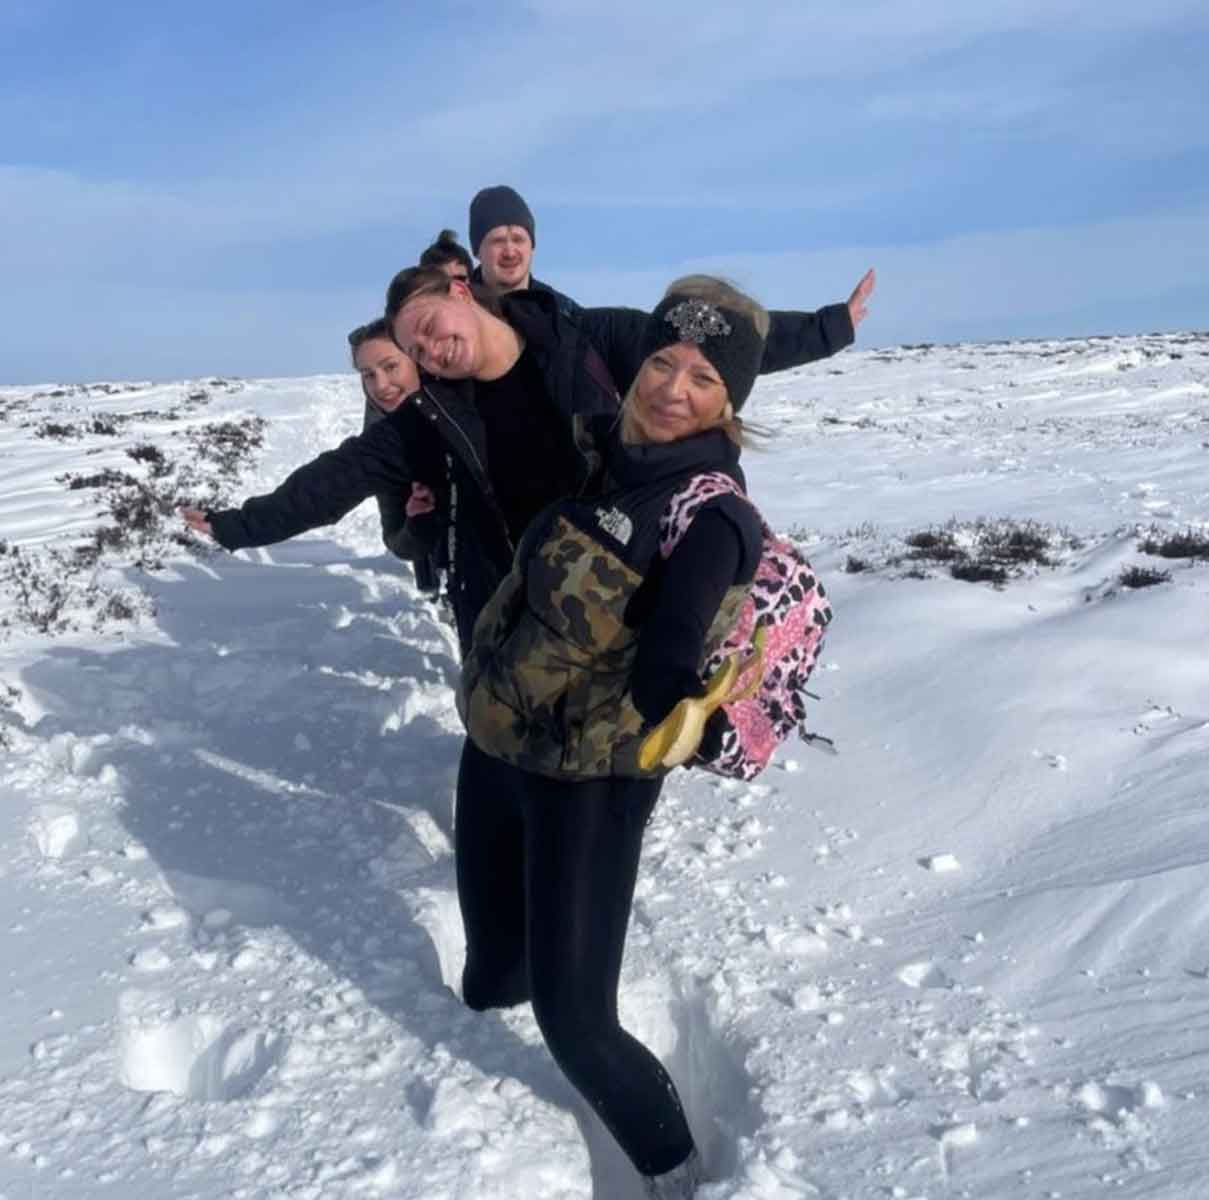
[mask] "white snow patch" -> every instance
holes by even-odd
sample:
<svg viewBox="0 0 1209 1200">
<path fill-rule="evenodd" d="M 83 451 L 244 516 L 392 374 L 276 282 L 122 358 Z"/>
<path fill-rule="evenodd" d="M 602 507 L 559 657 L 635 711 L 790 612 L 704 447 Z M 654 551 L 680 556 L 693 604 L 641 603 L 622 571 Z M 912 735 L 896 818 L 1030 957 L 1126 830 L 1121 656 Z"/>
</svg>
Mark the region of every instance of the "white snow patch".
<svg viewBox="0 0 1209 1200">
<path fill-rule="evenodd" d="M 956 856 L 950 853 L 942 853 L 927 856 L 920 860 L 920 864 L 927 870 L 937 873 L 946 873 L 955 872 L 961 870 L 961 865 Z"/>
<path fill-rule="evenodd" d="M 141 1092 L 165 1092 L 193 1100 L 228 1101 L 250 1094 L 281 1057 L 287 1045 L 279 1035 L 263 1031 L 228 1027 L 220 1017 L 199 1013 L 156 1024 L 137 1024 L 124 1030 L 120 1047 L 119 1079 L 125 1087 Z"/>
<path fill-rule="evenodd" d="M 82 847 L 83 839 L 79 817 L 75 812 L 59 807 L 47 805 L 37 809 L 29 824 L 29 830 L 40 855 L 48 860 L 60 860 Z"/>
</svg>

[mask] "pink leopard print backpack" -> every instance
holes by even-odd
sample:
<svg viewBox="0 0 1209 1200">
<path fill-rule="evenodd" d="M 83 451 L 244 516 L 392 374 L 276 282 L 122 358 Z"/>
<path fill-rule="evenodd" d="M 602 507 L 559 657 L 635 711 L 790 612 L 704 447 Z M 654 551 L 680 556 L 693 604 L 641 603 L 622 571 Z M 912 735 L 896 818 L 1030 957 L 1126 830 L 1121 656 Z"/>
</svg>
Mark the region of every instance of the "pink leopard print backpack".
<svg viewBox="0 0 1209 1200">
<path fill-rule="evenodd" d="M 722 705 L 725 726 L 720 749 L 712 758 L 693 757 L 688 763 L 730 778 L 751 780 L 767 766 L 777 747 L 796 730 L 805 731 L 807 680 L 817 661 L 825 630 L 833 615 L 825 590 L 806 558 L 790 541 L 775 534 L 761 518 L 764 545 L 751 590 L 742 608 L 734 630 L 705 665 L 702 678 L 708 679 L 731 654 L 746 660 L 752 653 L 757 630 L 763 629 L 763 676 L 752 695 Z M 747 500 L 738 483 L 719 471 L 695 476 L 674 494 L 660 522 L 660 554 L 667 559 L 704 503 L 727 492 Z M 735 694 L 743 693 L 745 678 L 740 677 Z"/>
</svg>

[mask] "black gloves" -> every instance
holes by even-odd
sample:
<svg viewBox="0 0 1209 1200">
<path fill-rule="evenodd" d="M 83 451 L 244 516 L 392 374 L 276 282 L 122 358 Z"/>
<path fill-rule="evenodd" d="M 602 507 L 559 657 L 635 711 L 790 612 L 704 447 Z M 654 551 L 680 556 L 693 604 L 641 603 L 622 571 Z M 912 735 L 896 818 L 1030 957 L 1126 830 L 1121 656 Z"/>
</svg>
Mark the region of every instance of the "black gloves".
<svg viewBox="0 0 1209 1200">
<path fill-rule="evenodd" d="M 636 674 L 632 682 L 631 694 L 636 708 L 649 725 L 655 726 L 668 715 L 679 701 L 687 696 L 702 696 L 705 692 L 705 685 L 694 671 L 682 669 L 667 671 L 653 670 Z"/>
</svg>

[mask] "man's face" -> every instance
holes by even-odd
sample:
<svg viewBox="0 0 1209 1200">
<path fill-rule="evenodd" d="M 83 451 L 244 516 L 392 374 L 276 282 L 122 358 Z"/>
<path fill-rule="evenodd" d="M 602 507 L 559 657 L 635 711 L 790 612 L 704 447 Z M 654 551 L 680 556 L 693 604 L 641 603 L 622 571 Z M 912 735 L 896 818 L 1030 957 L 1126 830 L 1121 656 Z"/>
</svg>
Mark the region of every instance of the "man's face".
<svg viewBox="0 0 1209 1200">
<path fill-rule="evenodd" d="M 484 283 L 497 294 L 507 293 L 528 286 L 533 248 L 532 242 L 526 228 L 515 225 L 493 227 L 483 238 L 479 248 L 479 255 Z"/>
</svg>

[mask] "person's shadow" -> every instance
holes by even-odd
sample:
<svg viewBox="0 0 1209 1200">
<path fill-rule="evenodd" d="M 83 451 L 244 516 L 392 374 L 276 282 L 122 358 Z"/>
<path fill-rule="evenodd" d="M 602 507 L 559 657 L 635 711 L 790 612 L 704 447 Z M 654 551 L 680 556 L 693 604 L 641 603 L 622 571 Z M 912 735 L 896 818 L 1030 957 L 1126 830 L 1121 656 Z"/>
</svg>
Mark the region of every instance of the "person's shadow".
<svg viewBox="0 0 1209 1200">
<path fill-rule="evenodd" d="M 540 1099 L 575 1114 L 588 1148 L 596 1197 L 639 1196 L 640 1180 L 618 1146 L 555 1066 L 524 1015 L 471 1014 L 454 995 L 462 951 L 452 860 L 452 797 L 462 739 L 450 692 L 458 669 L 455 637 L 399 565 L 386 558 L 354 559 L 332 543 L 308 540 L 257 553 L 261 564 L 219 555 L 140 582 L 154 597 L 162 640 L 119 648 L 55 648 L 23 674 L 45 711 L 34 733 L 104 739 L 99 753 L 121 780 L 120 821 L 159 867 L 178 904 L 190 914 L 190 935 L 200 948 L 232 948 L 243 930 L 274 925 L 431 1049 L 439 1045 L 489 1076 L 516 1077 Z M 432 1090 L 416 1083 L 403 1098 L 422 1122 L 434 1100 Z"/>
</svg>

